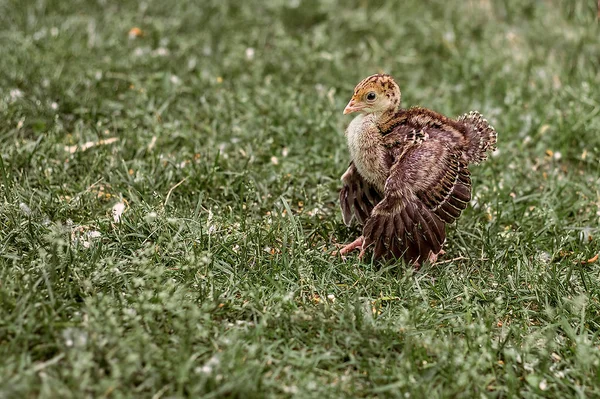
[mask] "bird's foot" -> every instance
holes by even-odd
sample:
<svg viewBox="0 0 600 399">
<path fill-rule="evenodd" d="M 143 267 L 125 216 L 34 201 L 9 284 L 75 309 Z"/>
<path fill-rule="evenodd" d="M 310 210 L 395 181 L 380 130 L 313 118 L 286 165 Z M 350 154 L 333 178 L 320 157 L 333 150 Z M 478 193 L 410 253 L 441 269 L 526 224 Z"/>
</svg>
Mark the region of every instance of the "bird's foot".
<svg viewBox="0 0 600 399">
<path fill-rule="evenodd" d="M 361 250 L 359 257 L 362 257 L 364 254 L 364 249 L 362 248 L 364 240 L 365 239 L 361 236 L 355 240 L 351 243 L 344 246 L 339 252 L 340 255 L 343 256 L 356 249 L 360 248 Z"/>
<path fill-rule="evenodd" d="M 435 264 L 433 263 L 437 262 L 438 256 L 444 255 L 446 252 L 442 249 L 436 254 L 435 255 L 432 251 L 430 254 L 428 258 L 428 262 L 432 264 Z"/>
</svg>

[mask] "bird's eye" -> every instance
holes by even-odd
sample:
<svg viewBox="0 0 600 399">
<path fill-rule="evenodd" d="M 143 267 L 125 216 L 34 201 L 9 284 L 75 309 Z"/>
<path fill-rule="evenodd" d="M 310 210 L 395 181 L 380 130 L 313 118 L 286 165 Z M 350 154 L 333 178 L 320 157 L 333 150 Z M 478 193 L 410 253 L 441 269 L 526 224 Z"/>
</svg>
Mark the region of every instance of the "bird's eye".
<svg viewBox="0 0 600 399">
<path fill-rule="evenodd" d="M 366 96 L 367 101 L 373 101 L 375 100 L 377 96 L 375 92 L 369 92 Z"/>
</svg>

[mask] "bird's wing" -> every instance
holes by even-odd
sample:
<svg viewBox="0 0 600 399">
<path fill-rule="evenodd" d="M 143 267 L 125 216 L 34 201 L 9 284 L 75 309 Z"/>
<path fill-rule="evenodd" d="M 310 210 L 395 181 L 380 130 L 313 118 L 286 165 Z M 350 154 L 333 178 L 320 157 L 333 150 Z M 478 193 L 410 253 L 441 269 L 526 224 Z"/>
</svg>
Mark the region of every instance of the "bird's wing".
<svg viewBox="0 0 600 399">
<path fill-rule="evenodd" d="M 339 194 L 340 202 L 344 223 L 349 226 L 355 217 L 361 225 L 367 220 L 373 209 L 381 200 L 381 196 L 378 192 L 372 185 L 365 181 L 356 168 L 352 161 L 347 170 L 342 177 L 343 186 Z"/>
<path fill-rule="evenodd" d="M 396 156 L 385 185 L 384 198 L 374 208 L 363 229 L 364 247 L 373 246 L 375 258 L 390 256 L 403 257 L 407 263 L 423 262 L 427 260 L 430 253 L 438 254 L 445 240 L 445 224 L 453 222 L 467 206 L 471 195 L 471 186 L 470 175 L 460 149 L 435 140 L 427 140 L 428 135 L 424 134 L 423 140 L 411 140 L 397 145 L 390 149 Z"/>
</svg>

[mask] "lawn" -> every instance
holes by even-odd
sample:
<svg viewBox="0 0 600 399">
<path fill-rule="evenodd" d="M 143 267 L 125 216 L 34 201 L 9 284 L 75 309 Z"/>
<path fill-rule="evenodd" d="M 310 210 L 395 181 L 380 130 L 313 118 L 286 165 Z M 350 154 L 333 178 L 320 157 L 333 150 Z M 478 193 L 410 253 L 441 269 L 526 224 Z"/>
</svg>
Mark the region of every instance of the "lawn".
<svg viewBox="0 0 600 399">
<path fill-rule="evenodd" d="M 600 397 L 600 214 L 600 33 L 595 1 L 508 0 L 354 1 L 316 0 L 218 1 L 1 0 L 0 11 L 0 398 L 239 397 Z M 404 106 L 421 105 L 451 116 L 478 109 L 498 130 L 498 151 L 486 163 L 472 168 L 474 196 L 470 207 L 448 231 L 447 255 L 417 271 L 401 263 L 383 264 L 331 256 L 336 244 L 350 241 L 361 232 L 343 225 L 337 199 L 339 180 L 349 161 L 343 130 L 352 118 L 341 113 L 359 79 L 377 72 L 391 73 L 401 86 Z"/>
</svg>

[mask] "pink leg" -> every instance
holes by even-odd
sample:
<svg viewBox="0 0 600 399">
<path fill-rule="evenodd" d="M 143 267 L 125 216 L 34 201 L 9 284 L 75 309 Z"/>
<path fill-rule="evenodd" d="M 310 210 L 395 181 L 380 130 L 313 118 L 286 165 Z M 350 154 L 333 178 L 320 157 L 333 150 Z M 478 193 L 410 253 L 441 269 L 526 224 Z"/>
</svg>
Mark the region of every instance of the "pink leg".
<svg viewBox="0 0 600 399">
<path fill-rule="evenodd" d="M 362 249 L 363 241 L 363 237 L 361 236 L 351 243 L 343 247 L 339 252 L 339 254 L 343 256 L 352 251 L 358 248 L 361 248 L 361 255 L 362 255 L 364 251 Z"/>
</svg>

